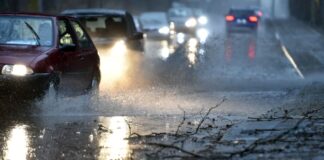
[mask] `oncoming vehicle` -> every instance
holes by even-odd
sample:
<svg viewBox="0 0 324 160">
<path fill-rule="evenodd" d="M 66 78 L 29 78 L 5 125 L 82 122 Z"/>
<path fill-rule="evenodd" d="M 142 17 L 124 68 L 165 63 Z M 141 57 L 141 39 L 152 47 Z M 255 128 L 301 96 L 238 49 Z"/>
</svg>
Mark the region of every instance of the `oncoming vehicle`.
<svg viewBox="0 0 324 160">
<path fill-rule="evenodd" d="M 145 12 L 140 15 L 140 22 L 144 32 L 145 32 L 147 38 L 150 39 L 165 40 L 169 40 L 170 36 L 170 31 L 169 24 L 166 13 L 162 12 Z"/>
<path fill-rule="evenodd" d="M 103 82 L 108 83 L 105 87 L 114 87 L 114 85 L 118 85 L 119 82 L 136 75 L 140 70 L 144 54 L 144 50 L 143 33 L 139 32 L 136 27 L 133 16 L 129 12 L 121 10 L 99 9 L 76 9 L 74 10 L 67 10 L 61 13 L 64 15 L 75 17 L 83 24 L 97 47 L 101 61 L 101 70 Z"/>
<path fill-rule="evenodd" d="M 95 47 L 86 32 L 76 19 L 67 17 L 38 14 L 18 14 L 0 14 L 0 68 L 1 72 L 0 79 L 0 89 L 4 95 L 12 96 L 12 94 L 18 95 L 22 95 L 27 98 L 35 98 L 44 95 L 48 90 L 52 90 L 56 93 L 69 94 L 81 94 L 93 89 L 97 89 L 100 82 L 100 72 L 99 65 L 100 61 Z"/>
<path fill-rule="evenodd" d="M 116 46 L 117 45 L 124 44 L 123 48 L 139 53 L 143 53 L 143 45 L 141 40 L 143 39 L 143 34 L 140 32 L 138 32 L 132 15 L 126 11 L 119 10 L 99 9 L 73 9 L 71 10 L 67 10 L 62 12 L 63 15 L 71 16 L 76 18 L 83 24 L 93 40 L 98 49 L 100 53 L 104 53 L 100 50 L 104 48 L 104 49 Z"/>
<path fill-rule="evenodd" d="M 186 34 L 195 35 L 198 24 L 198 22 L 196 18 L 192 9 L 185 7 L 175 7 L 170 9 L 169 9 L 168 13 L 169 19 L 171 23 L 174 23 L 175 27 L 175 31 L 178 33 L 182 33 Z"/>
<path fill-rule="evenodd" d="M 229 13 L 227 14 L 225 18 L 226 20 L 227 31 L 231 31 L 235 29 L 242 28 L 249 28 L 253 30 L 256 30 L 258 26 L 259 20 L 259 16 L 254 9 L 230 9 Z"/>
</svg>

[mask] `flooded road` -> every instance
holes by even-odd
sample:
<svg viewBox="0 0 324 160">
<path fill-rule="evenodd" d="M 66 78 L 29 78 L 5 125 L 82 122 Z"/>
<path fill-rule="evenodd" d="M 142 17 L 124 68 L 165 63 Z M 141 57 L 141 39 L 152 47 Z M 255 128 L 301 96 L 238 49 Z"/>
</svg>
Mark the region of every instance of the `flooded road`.
<svg viewBox="0 0 324 160">
<path fill-rule="evenodd" d="M 56 101 L 46 98 L 39 102 L 20 104 L 3 104 L 0 117 L 1 122 L 0 127 L 0 157 L 5 160 L 14 159 L 126 159 L 132 157 L 140 143 L 136 144 L 129 144 L 128 138 L 132 132 L 143 135 L 155 133 L 175 133 L 184 113 L 193 117 L 193 123 L 197 125 L 197 119 L 210 108 L 225 98 L 228 100 L 212 113 L 214 117 L 223 116 L 233 120 L 238 121 L 264 114 L 273 109 L 280 107 L 295 98 L 293 91 L 313 82 L 321 72 L 319 68 L 324 67 L 318 58 L 314 58 L 317 63 L 305 62 L 300 54 L 300 50 L 308 50 L 311 45 L 305 45 L 303 49 L 297 50 L 292 46 L 299 38 L 294 36 L 293 30 L 288 32 L 279 22 L 263 21 L 257 33 L 245 31 L 227 35 L 223 23 L 218 24 L 218 28 L 211 29 L 211 35 L 203 45 L 195 38 L 188 38 L 186 42 L 174 48 L 164 41 L 146 41 L 146 52 L 141 62 L 140 68 L 134 72 L 130 66 L 115 74 L 112 82 L 110 72 L 105 64 L 109 62 L 109 57 L 102 57 L 102 72 L 103 79 L 98 96 L 92 97 L 87 95 L 61 98 Z M 286 46 L 305 77 L 301 77 L 284 53 L 282 45 Z M 315 39 L 323 36 L 309 28 L 299 24 L 299 29 L 304 31 L 306 35 Z M 278 40 L 275 33 L 280 33 L 283 41 Z M 116 63 L 119 58 L 113 57 Z M 126 75 L 118 75 L 123 71 Z M 310 52 L 308 56 L 314 57 Z M 319 51 L 320 46 L 315 46 Z"/>
</svg>

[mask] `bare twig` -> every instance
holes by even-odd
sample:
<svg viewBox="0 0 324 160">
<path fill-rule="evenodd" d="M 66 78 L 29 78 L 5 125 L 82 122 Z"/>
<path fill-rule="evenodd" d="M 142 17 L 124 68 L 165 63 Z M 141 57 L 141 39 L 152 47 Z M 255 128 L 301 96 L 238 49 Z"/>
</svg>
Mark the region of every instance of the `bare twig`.
<svg viewBox="0 0 324 160">
<path fill-rule="evenodd" d="M 186 120 L 186 113 L 184 109 L 179 106 L 178 107 L 179 109 L 183 111 L 183 118 L 180 124 L 179 124 L 176 132 L 175 135 L 178 135 L 180 130 L 180 129 L 185 122 Z"/>
<path fill-rule="evenodd" d="M 303 114 L 304 117 L 308 117 L 308 119 L 310 115 L 316 113 L 317 113 L 321 110 L 324 109 L 324 106 L 321 107 L 317 109 L 311 110 L 304 113 Z"/>
<path fill-rule="evenodd" d="M 200 121 L 195 131 L 195 134 L 198 133 L 199 130 L 201 126 L 208 117 L 211 112 L 212 111 L 222 105 L 227 99 L 225 98 L 223 98 L 223 100 L 213 107 L 209 108 L 209 109 L 204 116 Z"/>
<path fill-rule="evenodd" d="M 129 139 L 132 135 L 132 129 L 130 124 L 128 120 L 126 119 L 125 118 L 125 122 L 128 126 L 129 132 L 129 137 L 128 135 Z"/>
<path fill-rule="evenodd" d="M 311 114 L 316 113 L 322 109 L 324 109 L 324 107 L 323 107 L 316 109 L 303 113 L 304 116 L 300 119 L 297 122 L 292 128 L 288 129 L 280 134 L 276 136 L 266 139 L 260 139 L 251 144 L 247 147 L 241 151 L 234 153 L 230 155 L 231 159 L 234 155 L 245 155 L 253 151 L 258 146 L 264 144 L 272 143 L 276 142 L 284 137 L 293 131 L 299 128 L 300 124 L 306 119 L 310 118 Z"/>
<path fill-rule="evenodd" d="M 129 130 L 129 134 L 128 139 L 132 138 L 132 136 L 136 136 L 138 138 L 144 137 L 144 136 L 138 133 L 132 132 L 132 130 L 131 125 L 129 121 L 125 119 L 125 123 L 127 124 Z"/>
<path fill-rule="evenodd" d="M 160 147 L 164 148 L 168 148 L 177 150 L 189 155 L 197 158 L 204 158 L 204 157 L 195 153 L 191 152 L 190 152 L 179 147 L 178 146 L 165 144 L 159 143 L 145 143 L 148 145 Z"/>
</svg>

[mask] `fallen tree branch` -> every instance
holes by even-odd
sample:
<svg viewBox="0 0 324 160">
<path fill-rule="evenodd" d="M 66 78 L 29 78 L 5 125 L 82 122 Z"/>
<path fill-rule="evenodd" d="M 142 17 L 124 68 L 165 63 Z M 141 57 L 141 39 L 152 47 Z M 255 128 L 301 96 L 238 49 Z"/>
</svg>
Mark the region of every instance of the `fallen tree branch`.
<svg viewBox="0 0 324 160">
<path fill-rule="evenodd" d="M 223 98 L 221 102 L 220 102 L 216 105 L 213 107 L 209 108 L 209 109 L 199 123 L 194 133 L 197 134 L 195 133 L 199 133 L 198 132 L 201 127 L 201 126 L 208 117 L 211 112 L 215 109 L 221 106 L 227 99 L 225 98 Z"/>
<path fill-rule="evenodd" d="M 175 135 L 178 135 L 180 130 L 180 129 L 185 122 L 186 120 L 186 114 L 185 110 L 180 107 L 178 107 L 179 109 L 183 111 L 183 118 L 180 124 L 179 124 L 176 132 Z"/>
<path fill-rule="evenodd" d="M 167 148 L 174 149 L 189 155 L 194 157 L 197 158 L 205 158 L 202 156 L 197 154 L 183 149 L 177 146 L 173 145 L 164 144 L 160 143 L 144 143 L 147 145 L 155 146 L 163 148 Z"/>
<path fill-rule="evenodd" d="M 247 147 L 241 151 L 234 153 L 231 154 L 229 158 L 234 158 L 232 157 L 236 155 L 240 155 L 242 156 L 247 154 L 251 152 L 257 148 L 257 146 L 265 144 L 272 143 L 276 142 L 293 131 L 299 128 L 300 124 L 305 120 L 309 118 L 311 114 L 316 113 L 321 110 L 324 109 L 324 107 L 322 107 L 317 109 L 316 109 L 303 113 L 304 116 L 299 120 L 297 122 L 292 128 L 288 129 L 282 133 L 276 136 L 270 138 L 264 139 L 260 139 L 251 144 Z M 286 118 L 285 120 L 287 120 Z"/>
<path fill-rule="evenodd" d="M 129 137 L 128 135 L 129 139 L 132 135 L 132 129 L 130 124 L 129 121 L 128 122 L 126 118 L 125 121 L 125 122 L 128 126 L 129 132 Z"/>
</svg>

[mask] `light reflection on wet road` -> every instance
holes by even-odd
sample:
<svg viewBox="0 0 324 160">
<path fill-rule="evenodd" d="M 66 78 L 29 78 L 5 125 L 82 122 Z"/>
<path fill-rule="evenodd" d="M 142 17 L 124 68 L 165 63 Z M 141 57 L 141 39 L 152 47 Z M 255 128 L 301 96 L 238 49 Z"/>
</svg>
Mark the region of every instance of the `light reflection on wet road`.
<svg viewBox="0 0 324 160">
<path fill-rule="evenodd" d="M 99 123 L 103 125 L 104 126 L 110 126 L 106 129 L 108 133 L 101 134 L 99 137 L 99 145 L 101 149 L 99 155 L 98 159 L 102 160 L 109 159 L 124 159 L 128 157 L 129 157 L 130 151 L 128 143 L 129 142 L 125 139 L 128 138 L 129 132 L 128 126 L 126 122 L 127 119 L 124 117 L 113 117 L 109 119 L 103 118 L 99 118 Z"/>
<path fill-rule="evenodd" d="M 6 142 L 6 146 L 4 150 L 5 151 L 4 155 L 4 159 L 13 160 L 24 160 L 29 154 L 29 138 L 28 133 L 26 128 L 29 126 L 23 125 L 16 125 L 10 130 L 8 138 Z"/>
<path fill-rule="evenodd" d="M 104 62 L 113 62 L 112 66 L 125 66 L 123 57 L 109 57 L 102 56 L 103 80 L 98 101 L 85 96 L 65 98 L 54 104 L 50 102 L 37 103 L 30 106 L 18 105 L 21 109 L 12 113 L 0 112 L 6 116 L 2 118 L 0 129 L 0 147 L 2 151 L 0 155 L 2 159 L 117 159 L 129 158 L 133 152 L 132 148 L 126 139 L 130 133 L 127 122 L 131 122 L 132 130 L 137 133 L 148 134 L 155 132 L 174 132 L 182 116 L 182 112 L 179 107 L 184 108 L 189 115 L 198 115 L 200 111 L 214 105 L 225 96 L 230 100 L 220 107 L 215 114 L 245 117 L 259 115 L 283 103 L 287 94 L 286 88 L 298 86 L 300 82 L 299 78 L 283 55 L 277 42 L 271 30 L 263 30 L 269 26 L 261 26 L 258 34 L 240 33 L 228 36 L 222 31 L 213 34 L 219 37 L 214 37 L 202 47 L 197 39 L 191 38 L 183 45 L 176 49 L 169 46 L 166 41 L 147 41 L 146 46 L 147 50 L 143 68 L 130 75 L 122 75 L 118 72 L 112 75 L 109 69 L 111 63 Z M 108 81 L 113 79 L 114 83 Z"/>
</svg>

